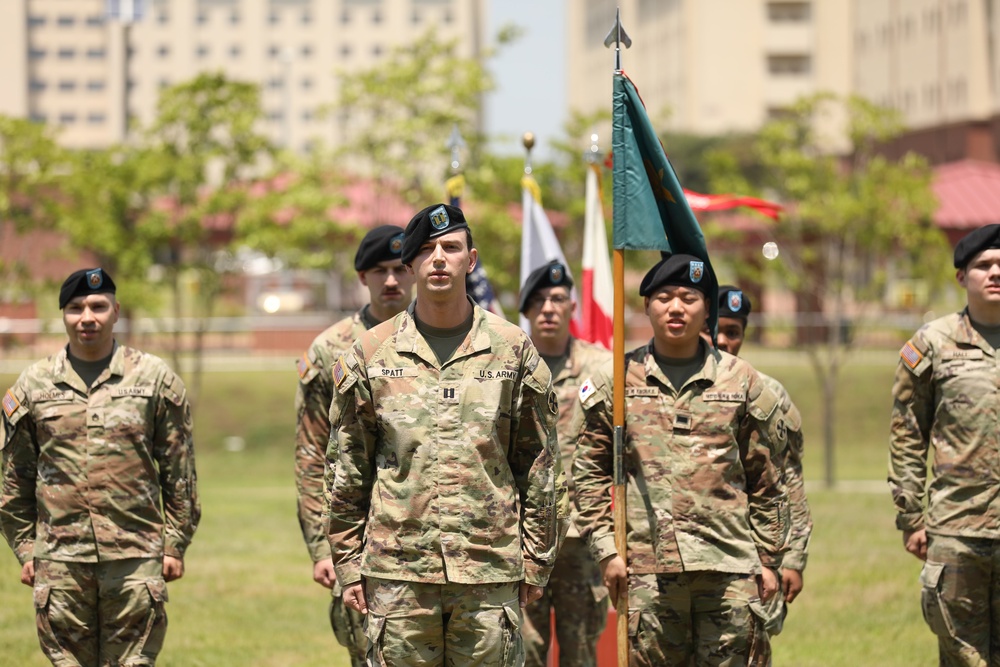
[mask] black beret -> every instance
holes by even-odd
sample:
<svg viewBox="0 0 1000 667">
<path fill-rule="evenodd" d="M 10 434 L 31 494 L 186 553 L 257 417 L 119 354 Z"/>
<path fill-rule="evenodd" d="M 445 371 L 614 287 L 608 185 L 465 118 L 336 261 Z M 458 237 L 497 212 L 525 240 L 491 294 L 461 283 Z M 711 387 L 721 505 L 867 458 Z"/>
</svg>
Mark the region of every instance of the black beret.
<svg viewBox="0 0 1000 667">
<path fill-rule="evenodd" d="M 70 300 L 79 296 L 86 296 L 92 294 L 107 293 L 116 294 L 116 286 L 110 275 L 101 268 L 83 269 L 73 272 L 64 282 L 61 287 L 59 297 L 59 310 L 63 309 Z"/>
<path fill-rule="evenodd" d="M 401 257 L 403 264 L 410 264 L 419 253 L 420 248 L 428 240 L 461 229 L 469 229 L 463 212 L 459 208 L 445 204 L 436 204 L 427 207 L 419 212 L 411 219 L 406 228 Z"/>
<path fill-rule="evenodd" d="M 404 229 L 396 225 L 382 225 L 371 230 L 364 236 L 355 255 L 354 264 L 355 270 L 359 272 L 365 271 L 384 261 L 391 261 L 400 259 L 403 246 Z"/>
<path fill-rule="evenodd" d="M 959 269 L 964 269 L 975 255 L 987 249 L 1000 248 L 1000 224 L 991 224 L 979 228 L 964 236 L 957 244 L 954 251 L 954 268 Z"/>
<path fill-rule="evenodd" d="M 660 286 L 671 285 L 687 287 L 700 291 L 708 297 L 712 298 L 715 285 L 715 277 L 704 261 L 692 255 L 684 254 L 673 254 L 665 257 L 650 269 L 644 277 L 640 285 L 639 295 L 644 297 L 651 296 Z"/>
<path fill-rule="evenodd" d="M 574 281 L 566 266 L 556 260 L 537 268 L 529 274 L 522 287 L 519 306 L 519 312 L 524 313 L 527 308 L 529 300 L 534 293 L 540 289 L 549 287 L 562 286 L 572 288 Z"/>
<path fill-rule="evenodd" d="M 726 285 L 719 288 L 719 317 L 747 320 L 749 315 L 752 311 L 752 303 L 749 297 L 743 293 L 743 291 L 732 285 Z"/>
</svg>

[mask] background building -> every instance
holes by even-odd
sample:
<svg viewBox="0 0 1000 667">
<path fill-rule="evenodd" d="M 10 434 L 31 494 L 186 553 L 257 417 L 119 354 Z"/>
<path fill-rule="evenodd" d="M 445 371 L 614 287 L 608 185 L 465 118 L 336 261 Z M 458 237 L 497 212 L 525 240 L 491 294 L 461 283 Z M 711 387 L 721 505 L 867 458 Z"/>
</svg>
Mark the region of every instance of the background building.
<svg viewBox="0 0 1000 667">
<path fill-rule="evenodd" d="M 62 143 L 74 147 L 100 146 L 122 140 L 130 117 L 147 124 L 153 117 L 159 89 L 184 81 L 206 70 L 224 72 L 230 77 L 260 84 L 268 135 L 280 145 L 300 151 L 318 139 L 335 146 L 343 135 L 344 118 L 322 117 L 321 108 L 337 100 L 337 71 L 369 68 L 396 46 L 411 42 L 432 28 L 439 38 L 459 40 L 458 54 L 468 56 L 480 53 L 484 27 L 483 0 L 133 0 L 145 16 L 131 25 L 107 18 L 108 9 L 118 10 L 129 0 L 3 0 L 0 4 L 0 62 L 4 63 L 5 84 L 0 91 L 0 113 L 30 118 L 62 127 Z"/>
</svg>

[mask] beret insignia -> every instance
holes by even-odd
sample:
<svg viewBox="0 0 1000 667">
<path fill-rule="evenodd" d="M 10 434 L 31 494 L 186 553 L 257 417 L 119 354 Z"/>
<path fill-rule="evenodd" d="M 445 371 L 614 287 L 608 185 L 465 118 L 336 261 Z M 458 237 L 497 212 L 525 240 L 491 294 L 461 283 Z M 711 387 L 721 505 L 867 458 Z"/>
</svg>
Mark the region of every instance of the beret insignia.
<svg viewBox="0 0 1000 667">
<path fill-rule="evenodd" d="M 691 261 L 689 265 L 689 278 L 694 283 L 698 283 L 702 280 L 704 273 L 704 262 L 700 261 Z"/>
<path fill-rule="evenodd" d="M 429 217 L 432 227 L 436 230 L 441 230 L 446 228 L 450 224 L 450 219 L 447 211 L 443 205 L 430 212 Z"/>
</svg>

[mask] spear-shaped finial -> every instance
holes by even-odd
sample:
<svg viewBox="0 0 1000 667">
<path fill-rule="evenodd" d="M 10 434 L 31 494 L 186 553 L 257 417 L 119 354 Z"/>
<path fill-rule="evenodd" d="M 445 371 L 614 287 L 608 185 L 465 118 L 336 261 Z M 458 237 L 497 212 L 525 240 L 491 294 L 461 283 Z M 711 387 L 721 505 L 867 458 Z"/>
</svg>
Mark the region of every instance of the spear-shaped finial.
<svg viewBox="0 0 1000 667">
<path fill-rule="evenodd" d="M 522 143 L 526 150 L 526 154 L 524 166 L 524 172 L 527 176 L 532 174 L 531 157 L 531 152 L 535 144 L 535 135 L 529 131 L 523 134 L 522 139 Z"/>
<path fill-rule="evenodd" d="M 605 46 L 610 48 L 613 43 L 615 46 L 615 68 L 616 72 L 622 72 L 621 59 L 621 48 L 622 43 L 627 49 L 631 46 L 632 40 L 627 34 L 622 25 L 620 17 L 620 8 L 617 8 L 615 22 L 604 41 Z"/>
<path fill-rule="evenodd" d="M 466 143 L 460 133 L 457 123 L 455 123 L 445 146 L 451 151 L 451 168 L 453 173 L 457 173 L 461 167 L 460 158 L 460 150 L 466 147 Z"/>
</svg>

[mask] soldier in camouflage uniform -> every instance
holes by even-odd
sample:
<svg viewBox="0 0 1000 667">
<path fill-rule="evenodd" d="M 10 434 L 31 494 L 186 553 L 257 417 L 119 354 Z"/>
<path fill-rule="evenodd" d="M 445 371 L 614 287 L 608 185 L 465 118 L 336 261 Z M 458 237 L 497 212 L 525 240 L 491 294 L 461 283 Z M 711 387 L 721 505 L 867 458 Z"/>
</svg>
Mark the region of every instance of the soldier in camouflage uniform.
<svg viewBox="0 0 1000 667">
<path fill-rule="evenodd" d="M 153 665 L 165 639 L 167 582 L 180 578 L 184 571 L 183 558 L 200 518 L 189 407 L 183 382 L 159 358 L 117 344 L 112 334 L 119 312 L 112 278 L 100 269 L 75 271 L 64 283 L 58 299 L 69 340 L 65 349 L 25 370 L 3 399 L 4 427 L 0 521 L 4 535 L 22 565 L 21 582 L 33 586 L 38 632 L 42 651 L 57 666 Z"/>
<path fill-rule="evenodd" d="M 901 350 L 893 388 L 889 473 L 888 478 L 897 512 L 896 525 L 902 531 L 905 549 L 925 562 L 921 573 L 923 617 L 938 638 L 940 666 L 984 667 L 1000 665 L 1000 493 L 1000 431 L 996 420 L 1000 407 L 1000 253 L 1000 224 L 977 229 L 959 241 L 953 255 L 958 280 L 967 292 L 967 308 L 922 326 Z M 932 452 L 933 477 L 927 485 L 928 456 Z"/>
<path fill-rule="evenodd" d="M 520 607 L 538 598 L 554 564 L 558 543 L 568 524 L 568 507 L 555 430 L 558 408 L 547 368 L 522 330 L 474 305 L 465 292 L 465 279 L 478 258 L 462 210 L 441 204 L 419 212 L 407 226 L 402 258 L 416 276 L 417 299 L 406 311 L 366 332 L 333 368 L 335 395 L 330 417 L 336 431 L 329 444 L 327 481 L 331 499 L 329 529 L 335 567 L 347 606 L 366 614 L 369 665 L 523 665 Z"/>
<path fill-rule="evenodd" d="M 781 383 L 758 370 L 758 375 L 779 399 L 787 432 L 786 443 L 781 466 L 788 495 L 791 522 L 788 550 L 784 555 L 780 572 L 782 594 L 776 595 L 765 605 L 767 631 L 771 637 L 780 633 L 787 610 L 786 604 L 792 603 L 803 589 L 803 574 L 807 559 L 809 542 L 812 530 L 812 518 L 805 493 L 802 462 L 803 452 L 803 439 L 801 427 L 801 415 Z M 718 349 L 738 357 L 744 339 L 748 318 L 752 310 L 752 303 L 748 296 L 735 286 L 727 285 L 719 289 L 719 302 Z"/>
<path fill-rule="evenodd" d="M 395 225 L 382 225 L 368 232 L 361 242 L 355 256 L 354 265 L 360 281 L 369 291 L 370 303 L 352 315 L 336 323 L 321 333 L 297 363 L 300 380 L 296 397 L 297 418 L 295 468 L 298 497 L 298 517 L 303 536 L 313 562 L 313 580 L 331 590 L 330 621 L 337 641 L 348 649 L 354 667 L 363 666 L 366 646 L 361 615 L 344 607 L 341 588 L 337 584 L 325 524 L 324 472 L 326 451 L 331 431 L 329 412 L 333 396 L 333 379 L 331 373 L 334 364 L 363 332 L 403 311 L 412 298 L 413 277 L 401 264 L 403 228 Z"/>
<path fill-rule="evenodd" d="M 540 600 L 526 608 L 523 631 L 526 653 L 526 666 L 545 667 L 550 644 L 550 613 L 555 612 L 555 628 L 559 649 L 559 664 L 563 667 L 596 667 L 596 644 L 606 624 L 608 609 L 607 590 L 602 584 L 599 569 L 572 521 L 548 583 Z M 610 352 L 602 347 L 577 339 L 570 335 L 569 325 L 576 308 L 571 292 L 573 281 L 567 267 L 557 261 L 533 270 L 522 287 L 519 310 L 529 320 L 531 340 L 553 374 L 553 386 L 559 401 L 559 417 L 557 428 L 564 471 L 571 469 L 575 437 L 580 431 L 581 412 L 575 409 L 580 384 L 611 358 Z M 571 500 L 574 489 L 571 475 L 566 474 Z"/>
<path fill-rule="evenodd" d="M 616 549 L 609 494 L 613 474 L 612 367 L 609 363 L 581 386 L 579 398 L 585 417 L 573 466 L 581 533 L 588 539 L 614 602 L 627 583 L 629 587 L 629 636 L 633 664 L 653 666 L 766 664 L 769 657 L 761 603 L 778 591 L 777 574 L 788 533 L 787 498 L 777 464 L 786 431 L 778 400 L 748 363 L 713 348 L 699 337 L 717 290 L 714 278 L 698 258 L 679 254 L 666 257 L 648 272 L 640 288 L 654 333 L 652 342 L 625 355 L 625 462 L 627 510 L 628 569 Z"/>
</svg>

